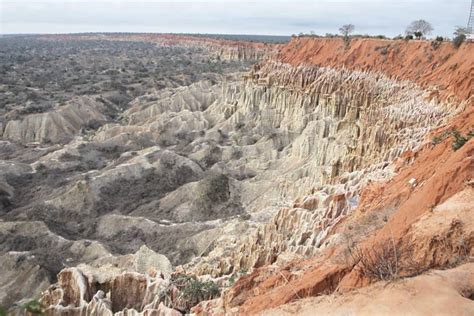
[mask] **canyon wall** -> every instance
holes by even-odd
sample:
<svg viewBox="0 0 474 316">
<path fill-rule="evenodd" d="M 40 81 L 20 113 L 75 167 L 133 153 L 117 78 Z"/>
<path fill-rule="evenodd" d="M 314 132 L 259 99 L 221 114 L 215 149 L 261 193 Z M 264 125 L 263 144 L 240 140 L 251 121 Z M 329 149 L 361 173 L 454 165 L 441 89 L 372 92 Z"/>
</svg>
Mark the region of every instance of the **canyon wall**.
<svg viewBox="0 0 474 316">
<path fill-rule="evenodd" d="M 382 73 L 396 80 L 405 80 L 413 82 L 430 92 L 430 97 L 435 97 L 449 101 L 453 100 L 453 105 L 469 100 L 472 102 L 474 79 L 474 67 L 472 59 L 472 43 L 466 43 L 456 50 L 450 42 L 388 40 L 366 39 L 352 39 L 348 50 L 340 39 L 324 39 L 296 38 L 282 48 L 279 53 L 278 59 L 285 63 L 293 65 L 314 65 Z"/>
<path fill-rule="evenodd" d="M 198 48 L 208 52 L 211 56 L 225 60 L 229 60 L 250 61 L 255 62 L 262 59 L 266 56 L 275 52 L 278 45 L 240 40 L 233 40 L 212 38 L 203 36 L 203 37 L 188 35 L 164 34 L 119 34 L 115 35 L 111 34 L 91 34 L 87 35 L 44 35 L 43 38 L 54 40 L 99 40 L 122 41 L 129 41 L 153 43 L 159 46 L 167 46 L 191 48 Z"/>
<path fill-rule="evenodd" d="M 294 300 L 336 292 L 336 296 L 374 281 L 365 271 L 367 263 L 354 257 L 354 252 L 364 251 L 370 256 L 380 256 L 385 243 L 392 243 L 399 257 L 397 276 L 419 274 L 429 269 L 453 267 L 469 260 L 474 244 L 471 221 L 465 211 L 473 208 L 472 181 L 474 174 L 473 143 L 469 136 L 464 139 L 468 142 L 456 152 L 450 130 L 465 135 L 472 135 L 474 127 L 473 70 L 473 45 L 468 43 L 457 50 L 448 43 L 436 45 L 427 41 L 405 42 L 366 40 L 352 40 L 349 50 L 344 48 L 342 41 L 334 39 L 296 39 L 280 51 L 278 59 L 295 67 L 328 66 L 334 69 L 351 69 L 351 73 L 362 71 L 389 77 L 392 82 L 405 82 L 425 92 L 424 99 L 442 103 L 442 114 L 448 118 L 443 124 L 429 123 L 420 135 L 424 142 L 400 155 L 398 159 L 388 160 L 391 173 L 377 179 L 363 176 L 359 187 L 351 183 L 350 187 L 358 191 L 356 203 L 351 204 L 347 194 L 332 196 L 323 209 L 319 191 L 298 199 L 293 208 L 282 209 L 270 223 L 259 229 L 255 235 L 246 239 L 231 259 L 219 260 L 217 256 L 208 263 L 200 263 L 198 268 L 211 273 L 216 265 L 224 270 L 233 265 L 266 266 L 240 279 L 223 297 L 222 301 L 208 305 L 211 310 L 229 313 L 253 314 Z M 297 310 L 304 313 L 325 308 L 324 300 L 314 298 L 309 301 L 311 308 L 304 309 L 305 303 L 284 306 L 278 313 Z M 469 300 L 464 300 L 471 294 L 455 290 L 450 294 L 444 294 L 447 301 L 464 301 L 457 307 L 461 312 L 474 310 Z M 359 302 L 355 300 L 350 305 L 340 301 L 330 310 L 357 310 Z M 425 308 L 422 297 L 413 297 L 412 310 L 422 314 Z M 414 101 L 415 114 L 429 109 L 419 101 Z M 415 129 L 405 134 L 405 140 L 417 140 Z M 301 249 L 303 254 L 309 249 L 310 255 L 294 256 L 295 249 Z M 367 310 L 376 310 L 377 304 L 366 305 Z M 304 234 L 299 234 L 301 227 L 309 227 Z M 428 116 L 422 116 L 421 122 L 429 122 Z M 207 310 L 204 304 L 195 311 Z M 395 109 L 404 103 L 394 103 Z M 464 265 L 464 275 L 469 273 Z M 426 286 L 422 291 L 431 292 Z M 389 260 L 387 256 L 377 260 Z M 283 251 L 290 249 L 288 256 Z M 468 287 L 474 285 L 470 279 Z"/>
</svg>

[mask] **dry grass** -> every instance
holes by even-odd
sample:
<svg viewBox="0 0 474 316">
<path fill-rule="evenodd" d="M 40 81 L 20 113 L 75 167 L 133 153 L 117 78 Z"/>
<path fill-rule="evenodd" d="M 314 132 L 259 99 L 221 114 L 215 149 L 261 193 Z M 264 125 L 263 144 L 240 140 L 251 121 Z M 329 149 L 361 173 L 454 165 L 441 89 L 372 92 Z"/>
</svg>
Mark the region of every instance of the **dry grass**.
<svg viewBox="0 0 474 316">
<path fill-rule="evenodd" d="M 390 281 L 398 278 L 400 271 L 400 254 L 395 244 L 391 242 L 383 242 L 375 245 L 369 249 L 356 246 L 352 248 L 349 248 L 349 253 L 354 263 L 359 266 L 364 276 L 373 279 L 386 281 Z"/>
</svg>

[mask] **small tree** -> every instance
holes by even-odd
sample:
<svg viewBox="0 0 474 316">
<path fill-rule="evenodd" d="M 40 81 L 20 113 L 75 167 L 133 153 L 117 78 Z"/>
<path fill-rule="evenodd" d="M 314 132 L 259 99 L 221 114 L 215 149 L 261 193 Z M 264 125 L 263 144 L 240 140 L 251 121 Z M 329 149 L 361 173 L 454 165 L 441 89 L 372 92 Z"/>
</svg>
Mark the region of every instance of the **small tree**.
<svg viewBox="0 0 474 316">
<path fill-rule="evenodd" d="M 354 31 L 355 27 L 353 24 L 348 24 L 344 25 L 340 28 L 339 29 L 340 33 L 343 35 L 343 39 L 345 44 L 345 47 L 348 48 L 350 43 L 350 39 L 349 35 Z"/>
<path fill-rule="evenodd" d="M 355 27 L 353 24 L 348 24 L 344 25 L 340 28 L 339 29 L 340 32 L 344 37 L 348 37 L 350 33 L 352 33 L 354 31 Z"/>
<path fill-rule="evenodd" d="M 460 34 L 456 36 L 453 40 L 453 45 L 455 48 L 459 48 L 466 39 L 466 35 L 464 34 Z"/>
<path fill-rule="evenodd" d="M 469 34 L 470 33 L 468 28 L 466 27 L 457 26 L 455 29 L 454 34 L 453 32 L 454 36 L 465 35 Z"/>
<path fill-rule="evenodd" d="M 467 27 L 463 27 L 457 26 L 453 34 L 454 34 L 453 45 L 455 48 L 459 48 L 466 39 L 468 34 L 470 33 L 468 28 Z"/>
<path fill-rule="evenodd" d="M 433 31 L 433 28 L 430 23 L 426 21 L 421 19 L 422 20 L 418 20 L 414 21 L 407 27 L 406 32 L 407 35 L 413 35 L 417 38 L 419 39 L 429 34 Z"/>
</svg>

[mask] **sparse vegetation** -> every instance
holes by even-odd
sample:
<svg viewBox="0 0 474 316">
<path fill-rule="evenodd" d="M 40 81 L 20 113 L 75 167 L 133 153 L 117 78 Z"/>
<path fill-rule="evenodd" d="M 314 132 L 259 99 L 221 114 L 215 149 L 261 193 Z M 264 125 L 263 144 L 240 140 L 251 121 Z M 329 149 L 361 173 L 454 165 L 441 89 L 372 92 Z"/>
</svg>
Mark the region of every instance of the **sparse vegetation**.
<svg viewBox="0 0 474 316">
<path fill-rule="evenodd" d="M 198 200 L 204 205 L 207 205 L 217 203 L 221 203 L 227 201 L 229 197 L 229 181 L 228 177 L 222 174 L 212 174 L 203 180 L 200 184 L 198 196 Z"/>
<path fill-rule="evenodd" d="M 376 48 L 375 46 L 375 51 L 377 51 L 382 55 L 387 55 L 389 52 L 389 47 L 391 46 L 377 46 Z"/>
<path fill-rule="evenodd" d="M 445 132 L 439 135 L 433 137 L 432 140 L 432 144 L 435 145 L 439 144 L 440 143 L 450 136 L 451 132 L 452 131 L 445 131 Z"/>
<path fill-rule="evenodd" d="M 24 310 L 29 313 L 35 315 L 44 315 L 44 307 L 39 301 L 35 300 L 31 300 L 23 305 Z"/>
<path fill-rule="evenodd" d="M 437 36 L 434 41 L 431 41 L 431 47 L 435 50 L 437 50 L 441 45 L 444 40 L 444 38 L 440 36 Z"/>
<path fill-rule="evenodd" d="M 371 279 L 387 281 L 390 281 L 398 278 L 400 270 L 400 256 L 395 242 L 392 240 L 386 242 L 377 244 L 368 249 L 364 249 L 358 246 L 351 246 L 348 248 L 350 256 L 354 264 L 358 264 L 361 269 L 363 275 Z"/>
<path fill-rule="evenodd" d="M 319 35 L 315 33 L 312 31 L 308 32 L 310 33 L 300 32 L 298 35 L 293 33 L 292 38 L 306 37 L 315 38 L 336 38 L 345 37 L 341 34 L 326 33 L 323 35 Z M 388 37 L 384 35 L 380 34 L 379 35 L 361 34 L 353 34 L 349 36 L 351 39 L 358 38 L 363 38 L 382 39 L 388 39 Z"/>
<path fill-rule="evenodd" d="M 231 194 L 231 182 L 229 177 L 224 174 L 212 172 L 197 184 L 196 195 L 192 203 L 192 215 L 194 220 L 205 220 L 221 218 L 241 214 L 243 210 L 238 198 L 239 197 Z"/>
<path fill-rule="evenodd" d="M 212 281 L 203 282 L 197 279 L 191 279 L 188 283 L 182 290 L 180 294 L 183 299 L 190 302 L 190 306 L 194 306 L 200 302 L 206 300 L 212 299 L 220 295 L 220 290 L 216 283 Z"/>
<path fill-rule="evenodd" d="M 463 136 L 459 131 L 455 130 L 452 133 L 454 140 L 452 144 L 452 148 L 455 152 L 456 151 L 462 147 L 463 147 L 466 142 L 473 137 L 474 137 L 474 131 L 470 131 L 466 136 Z"/>
<path fill-rule="evenodd" d="M 229 201 L 230 195 L 230 182 L 228 177 L 223 174 L 211 174 L 199 182 L 196 192 L 196 198 L 193 203 L 194 209 L 193 214 L 195 218 L 203 219 L 206 218 L 214 218 L 224 216 L 226 211 L 232 210 L 231 205 L 224 205 Z"/>
<path fill-rule="evenodd" d="M 61 106 L 73 98 L 79 96 L 90 96 L 105 106 L 105 114 L 112 120 L 117 119 L 117 113 L 129 107 L 129 102 L 138 96 L 146 95 L 146 91 L 192 84 L 194 82 L 205 79 L 213 81 L 216 75 L 233 72 L 247 63 L 228 61 L 219 61 L 211 58 L 198 48 L 160 47 L 151 43 L 135 41 L 92 40 L 82 41 L 76 40 L 71 34 L 69 39 L 46 39 L 34 36 L 20 36 L 4 37 L 0 39 L 0 84 L 8 93 L 2 93 L 0 100 L 0 115 L 8 115 L 10 119 L 19 119 L 25 115 L 50 111 L 57 103 Z M 90 127 L 94 129 L 99 125 L 95 124 Z M 25 105 L 20 109 L 19 104 Z"/>
<path fill-rule="evenodd" d="M 445 131 L 445 132 L 432 138 L 432 144 L 435 145 L 439 144 L 450 136 L 453 136 L 453 141 L 451 145 L 452 149 L 456 151 L 462 147 L 468 141 L 472 138 L 474 137 L 474 130 L 469 131 L 464 137 L 458 130 L 448 130 L 450 131 Z"/>
<path fill-rule="evenodd" d="M 170 306 L 184 313 L 189 313 L 191 308 L 195 306 L 202 301 L 213 299 L 220 295 L 220 288 L 214 281 L 201 281 L 195 276 L 183 274 L 176 274 L 171 277 L 170 284 L 167 289 L 163 294 L 161 300 L 164 301 L 165 305 Z"/>
</svg>

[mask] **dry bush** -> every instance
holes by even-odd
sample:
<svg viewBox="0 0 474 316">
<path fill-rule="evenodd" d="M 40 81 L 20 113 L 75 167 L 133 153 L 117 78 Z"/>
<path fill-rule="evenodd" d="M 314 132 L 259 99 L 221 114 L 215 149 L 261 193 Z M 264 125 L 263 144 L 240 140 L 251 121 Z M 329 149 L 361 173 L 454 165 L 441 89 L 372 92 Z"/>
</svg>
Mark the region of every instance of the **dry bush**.
<svg viewBox="0 0 474 316">
<path fill-rule="evenodd" d="M 358 266 L 365 277 L 374 280 L 391 281 L 403 277 L 407 277 L 417 275 L 426 269 L 421 264 L 414 261 L 410 249 L 403 248 L 398 245 L 392 237 L 390 239 L 378 242 L 369 247 L 364 247 L 357 245 L 353 242 L 348 242 L 347 251 L 348 258 L 345 260 L 349 260 L 353 266 Z"/>
<path fill-rule="evenodd" d="M 385 243 L 380 243 L 373 246 L 369 249 L 357 246 L 353 247 L 349 247 L 349 253 L 354 263 L 359 265 L 364 276 L 373 279 L 388 281 L 396 279 L 399 275 L 400 269 L 400 261 L 399 252 L 394 242 L 383 242 Z"/>
<path fill-rule="evenodd" d="M 220 296 L 220 288 L 214 281 L 202 281 L 194 276 L 183 274 L 176 274 L 171 277 L 170 284 L 166 290 L 161 295 L 160 301 L 163 301 L 165 305 L 185 313 L 189 313 L 191 309 L 202 301 L 210 300 Z"/>
</svg>

